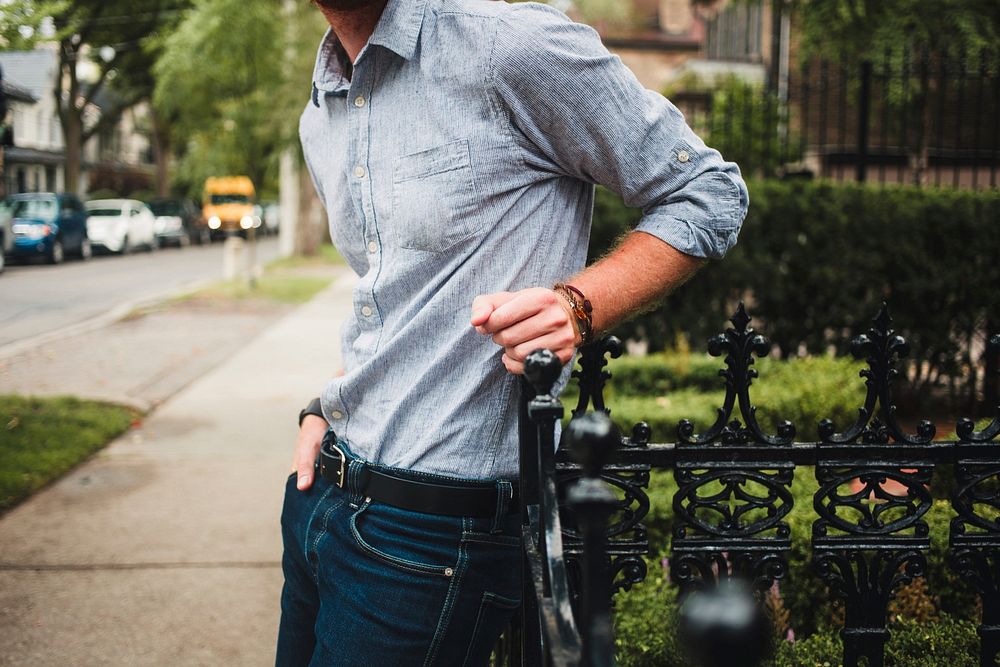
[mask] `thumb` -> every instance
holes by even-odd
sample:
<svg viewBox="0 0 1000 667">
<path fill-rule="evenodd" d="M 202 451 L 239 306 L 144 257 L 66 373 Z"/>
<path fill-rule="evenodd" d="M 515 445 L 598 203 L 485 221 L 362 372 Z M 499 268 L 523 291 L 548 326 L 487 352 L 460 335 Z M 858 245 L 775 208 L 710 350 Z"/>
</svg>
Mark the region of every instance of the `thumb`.
<svg viewBox="0 0 1000 667">
<path fill-rule="evenodd" d="M 473 300 L 471 312 L 471 325 L 475 327 L 479 327 L 486 323 L 495 309 L 506 300 L 505 297 L 510 293 L 504 292 L 478 296 Z"/>
</svg>

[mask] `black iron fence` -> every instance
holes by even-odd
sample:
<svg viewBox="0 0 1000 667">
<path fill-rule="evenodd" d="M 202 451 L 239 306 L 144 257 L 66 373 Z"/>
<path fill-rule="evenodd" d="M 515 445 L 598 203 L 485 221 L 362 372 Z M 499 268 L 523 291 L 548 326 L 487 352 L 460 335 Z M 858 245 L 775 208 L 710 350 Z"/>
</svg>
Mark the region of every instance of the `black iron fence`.
<svg viewBox="0 0 1000 667">
<path fill-rule="evenodd" d="M 1000 59 L 994 54 L 949 57 L 904 51 L 888 51 L 858 63 L 847 59 L 811 60 L 791 70 L 784 85 L 755 86 L 733 79 L 712 93 L 677 93 L 677 103 L 712 145 L 749 172 L 769 177 L 797 171 L 837 180 L 940 185 L 978 189 L 1000 186 Z"/>
<path fill-rule="evenodd" d="M 541 350 L 527 360 L 521 436 L 524 590 L 520 622 L 505 635 L 495 657 L 498 665 L 612 665 L 614 660 L 610 596 L 644 581 L 649 544 L 643 522 L 650 508 L 647 490 L 652 468 L 671 469 L 679 487 L 672 500 L 671 576 L 688 608 L 688 635 L 705 665 L 757 665 L 764 646 L 760 614 L 732 613 L 744 601 L 748 607 L 787 573 L 792 534 L 785 520 L 795 502 L 790 490 L 794 475 L 810 465 L 820 488 L 813 495 L 812 560 L 819 578 L 844 601 L 844 666 L 880 667 L 887 638 L 887 609 L 895 590 L 924 573 L 931 538 L 925 516 L 932 502 L 928 487 L 936 471 L 955 473 L 949 545 L 952 566 L 982 601 L 980 665 L 1000 665 L 1000 405 L 991 422 L 979 431 L 969 418 L 956 423 L 957 441 L 937 440 L 935 426 L 924 420 L 910 433 L 897 422 L 893 394 L 897 363 L 909 350 L 883 306 L 870 329 L 852 340 L 852 352 L 868 364 L 862 372 L 866 394 L 854 424 L 842 425 L 823 420 L 811 440 L 796 440 L 797 428 L 786 420 L 769 433 L 758 423 L 750 389 L 757 376 L 753 359 L 768 353 L 769 341 L 750 327 L 750 318 L 741 305 L 729 329 L 709 341 L 709 353 L 725 360 L 719 373 L 727 391 L 715 422 L 700 434 L 688 420 L 678 423 L 675 444 L 651 444 L 648 426 L 638 423 L 627 437 L 615 432 L 604 406 L 607 356 L 620 356 L 621 344 L 611 337 L 583 349 L 576 373 L 581 395 L 557 451 L 556 425 L 563 415 L 562 402 L 552 393 L 561 369 L 554 355 Z M 722 585 L 745 581 L 747 596 Z M 1000 335 L 988 342 L 993 353 L 1000 353 Z M 716 592 L 717 600 L 705 602 L 705 591 Z"/>
</svg>

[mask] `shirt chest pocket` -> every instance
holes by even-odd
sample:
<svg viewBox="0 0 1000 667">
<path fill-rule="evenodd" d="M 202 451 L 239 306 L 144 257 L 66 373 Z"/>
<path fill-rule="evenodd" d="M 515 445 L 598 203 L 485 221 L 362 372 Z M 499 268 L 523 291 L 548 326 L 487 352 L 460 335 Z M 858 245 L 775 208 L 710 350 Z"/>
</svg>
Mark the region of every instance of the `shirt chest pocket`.
<svg viewBox="0 0 1000 667">
<path fill-rule="evenodd" d="M 481 229 L 483 217 L 476 214 L 477 198 L 468 140 L 457 140 L 446 144 L 396 158 L 393 168 L 392 197 L 392 233 L 398 245 L 403 248 L 431 252 L 441 252 L 474 235 Z"/>
</svg>

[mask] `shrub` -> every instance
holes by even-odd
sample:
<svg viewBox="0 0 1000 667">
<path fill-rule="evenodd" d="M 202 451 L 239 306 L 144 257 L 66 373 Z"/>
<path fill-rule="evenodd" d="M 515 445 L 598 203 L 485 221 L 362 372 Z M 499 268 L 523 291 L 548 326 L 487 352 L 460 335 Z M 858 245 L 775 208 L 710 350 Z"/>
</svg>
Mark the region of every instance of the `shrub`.
<svg viewBox="0 0 1000 667">
<path fill-rule="evenodd" d="M 681 419 L 691 419 L 699 432 L 707 429 L 715 420 L 724 398 L 724 380 L 718 376 L 724 360 L 704 354 L 662 353 L 641 357 L 625 357 L 609 362 L 612 379 L 606 391 L 606 402 L 616 423 L 626 434 L 637 421 L 646 421 L 651 426 L 654 442 L 676 441 L 676 426 Z M 762 427 L 773 432 L 778 421 L 787 419 L 795 423 L 800 438 L 816 438 L 818 422 L 830 417 L 838 427 L 844 428 L 855 418 L 864 398 L 864 384 L 857 374 L 863 364 L 847 359 L 821 358 L 804 358 L 785 361 L 764 358 L 754 364 L 761 374 L 751 388 L 751 396 L 758 409 L 758 419 Z M 575 394 L 566 394 L 566 406 L 575 407 Z"/>
<path fill-rule="evenodd" d="M 788 557 L 788 574 L 780 585 L 783 604 L 789 615 L 789 624 L 797 637 L 804 638 L 818 631 L 839 627 L 843 619 L 841 604 L 815 573 L 812 560 L 811 535 L 812 524 L 817 518 L 812 505 L 813 496 L 818 487 L 812 468 L 797 468 L 792 486 L 793 508 L 786 519 L 791 531 L 791 547 Z M 931 547 L 927 555 L 928 562 L 926 585 L 921 579 L 900 591 L 891 609 L 894 615 L 906 619 L 928 620 L 942 612 L 958 620 L 972 620 L 978 617 L 975 592 L 959 578 L 950 565 L 948 551 L 948 528 L 953 513 L 947 500 L 937 499 L 925 517 L 930 530 Z M 649 489 L 650 512 L 646 520 L 651 550 L 668 554 L 673 520 L 672 500 L 678 489 L 672 471 L 654 470 L 651 474 Z"/>
<path fill-rule="evenodd" d="M 738 244 L 723 262 L 712 263 L 657 309 L 618 327 L 617 335 L 648 340 L 653 350 L 664 349 L 680 336 L 687 336 L 697 349 L 720 330 L 740 300 L 747 300 L 757 328 L 775 342 L 783 356 L 794 356 L 801 348 L 813 354 L 826 353 L 830 347 L 845 354 L 851 337 L 867 329 L 881 302 L 887 299 L 897 328 L 911 341 L 911 356 L 921 384 L 938 375 L 976 378 L 968 369 L 977 362 L 970 340 L 984 321 L 996 330 L 1000 308 L 1000 262 L 995 261 L 1000 244 L 1000 190 L 964 191 L 798 181 L 758 181 L 750 183 L 751 207 Z M 638 220 L 639 212 L 626 209 L 614 193 L 598 191 L 590 255 L 597 258 Z"/>
<path fill-rule="evenodd" d="M 628 592 L 617 595 L 614 620 L 617 661 L 624 667 L 687 667 L 691 664 L 684 645 L 679 640 L 677 630 L 679 619 L 675 587 L 666 582 L 664 573 L 657 563 L 650 560 L 648 580 Z M 889 624 L 890 636 L 885 653 L 885 667 L 973 667 L 978 664 L 979 639 L 973 622 L 942 613 L 939 618 L 922 622 L 913 619 L 901 618 Z M 776 641 L 773 659 L 764 662 L 763 667 L 841 667 L 843 657 L 843 644 L 837 627 L 827 627 L 806 637 L 799 636 L 795 641 Z"/>
</svg>

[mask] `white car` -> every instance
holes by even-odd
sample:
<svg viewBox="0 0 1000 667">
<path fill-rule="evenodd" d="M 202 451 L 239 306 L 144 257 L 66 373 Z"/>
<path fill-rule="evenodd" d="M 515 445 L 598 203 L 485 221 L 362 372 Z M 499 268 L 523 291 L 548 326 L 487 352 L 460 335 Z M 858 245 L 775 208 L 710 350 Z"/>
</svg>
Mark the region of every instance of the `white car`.
<svg viewBox="0 0 1000 667">
<path fill-rule="evenodd" d="M 86 207 L 88 213 L 87 226 L 89 239 L 93 245 L 102 247 L 111 252 L 125 254 L 138 246 L 150 251 L 157 247 L 155 227 L 155 217 L 149 208 L 140 201 L 125 199 L 88 200 Z"/>
</svg>

